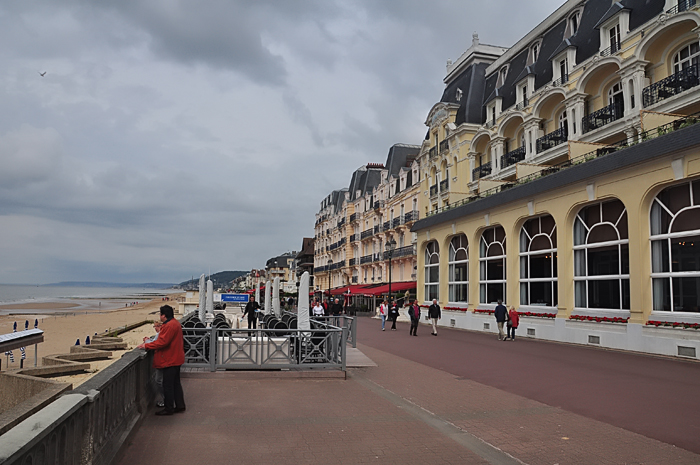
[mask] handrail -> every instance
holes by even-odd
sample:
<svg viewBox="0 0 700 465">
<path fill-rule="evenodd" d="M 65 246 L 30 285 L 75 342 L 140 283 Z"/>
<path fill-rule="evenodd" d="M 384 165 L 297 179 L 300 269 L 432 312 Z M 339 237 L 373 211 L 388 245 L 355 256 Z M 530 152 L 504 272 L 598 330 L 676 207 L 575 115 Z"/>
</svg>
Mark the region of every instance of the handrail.
<svg viewBox="0 0 700 465">
<path fill-rule="evenodd" d="M 525 145 L 509 152 L 501 157 L 501 167 L 505 168 L 512 165 L 517 163 L 525 159 L 526 151 Z"/>
<path fill-rule="evenodd" d="M 568 131 L 565 125 L 558 129 L 536 140 L 536 152 L 539 153 L 547 150 L 563 143 L 568 140 Z"/>
<path fill-rule="evenodd" d="M 700 85 L 700 74 L 698 64 L 693 64 L 643 89 L 642 95 L 643 97 L 643 107 L 647 107 L 697 86 Z"/>
</svg>

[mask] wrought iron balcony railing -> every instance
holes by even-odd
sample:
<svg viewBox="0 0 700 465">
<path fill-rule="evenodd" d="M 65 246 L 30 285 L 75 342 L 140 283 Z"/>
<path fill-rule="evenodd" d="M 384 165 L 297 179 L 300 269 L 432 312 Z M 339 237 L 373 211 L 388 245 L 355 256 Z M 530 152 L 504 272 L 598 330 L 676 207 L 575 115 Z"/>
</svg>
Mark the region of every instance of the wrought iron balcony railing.
<svg viewBox="0 0 700 465">
<path fill-rule="evenodd" d="M 583 133 L 586 133 L 604 126 L 623 117 L 623 109 L 621 104 L 613 103 L 589 115 L 582 118 L 582 129 Z"/>
<path fill-rule="evenodd" d="M 350 242 L 354 242 L 358 240 L 359 238 L 357 234 L 352 234 L 350 237 Z"/>
<path fill-rule="evenodd" d="M 697 86 L 700 85 L 700 74 L 698 70 L 698 64 L 693 64 L 649 86 L 643 90 L 643 106 L 647 107 Z"/>
<path fill-rule="evenodd" d="M 407 223 L 413 221 L 417 221 L 419 218 L 419 214 L 418 210 L 414 210 L 410 212 L 409 212 L 404 215 L 404 222 Z"/>
<path fill-rule="evenodd" d="M 449 150 L 449 144 L 447 139 L 442 141 L 439 144 L 439 148 L 440 154 Z"/>
<path fill-rule="evenodd" d="M 438 185 L 436 184 L 432 186 L 430 186 L 430 196 L 436 196 L 438 192 Z"/>
<path fill-rule="evenodd" d="M 666 11 L 666 14 L 670 16 L 686 11 L 692 7 L 696 5 L 696 0 L 678 0 L 678 3 L 672 8 Z"/>
<path fill-rule="evenodd" d="M 553 81 L 552 85 L 555 87 L 559 87 L 568 82 L 568 73 L 565 73 L 559 78 Z"/>
<path fill-rule="evenodd" d="M 349 259 L 349 266 L 354 266 L 358 264 L 358 259 L 356 258 L 351 258 L 353 259 Z"/>
<path fill-rule="evenodd" d="M 328 271 L 328 267 L 326 264 L 325 266 L 321 266 L 317 267 L 314 268 L 314 273 L 324 272 Z"/>
<path fill-rule="evenodd" d="M 373 231 L 372 229 L 368 229 L 364 231 L 362 231 L 361 235 L 361 239 L 363 240 L 373 235 Z"/>
<path fill-rule="evenodd" d="M 371 263 L 372 261 L 373 256 L 370 254 L 371 255 L 362 256 L 360 259 L 360 264 L 362 264 Z"/>
<path fill-rule="evenodd" d="M 358 218 L 358 214 L 356 213 L 354 213 L 349 216 L 349 221 L 352 222 L 356 221 Z"/>
<path fill-rule="evenodd" d="M 613 41 L 608 48 L 607 48 L 600 52 L 600 56 L 602 57 L 606 57 L 611 55 L 619 51 L 620 49 L 620 42 L 618 41 Z"/>
<path fill-rule="evenodd" d="M 398 248 L 394 250 L 391 256 L 392 259 L 400 258 L 408 256 L 416 256 L 416 244 Z M 389 252 L 385 251 L 383 254 L 383 259 L 388 261 L 389 257 Z"/>
<path fill-rule="evenodd" d="M 436 157 L 437 155 L 436 147 L 433 147 L 429 149 L 429 158 L 432 159 Z"/>
<path fill-rule="evenodd" d="M 539 153 L 543 152 L 561 144 L 568 140 L 568 131 L 565 125 L 556 130 L 536 140 L 536 152 Z"/>
<path fill-rule="evenodd" d="M 474 181 L 482 178 L 486 176 L 491 174 L 491 162 L 488 162 L 472 170 L 472 178 Z"/>
<path fill-rule="evenodd" d="M 449 180 L 447 179 L 440 181 L 440 185 L 439 183 L 441 193 L 444 193 L 448 191 L 449 184 Z"/>
<path fill-rule="evenodd" d="M 529 104 L 528 98 L 526 96 L 522 101 L 516 104 L 515 109 L 519 111 L 520 111 L 526 108 Z"/>
<path fill-rule="evenodd" d="M 509 166 L 513 165 L 525 159 L 526 150 L 524 146 L 509 152 L 501 157 L 501 168 L 505 168 Z"/>
<path fill-rule="evenodd" d="M 405 223 L 404 222 L 401 217 L 396 217 L 391 220 L 391 224 L 392 228 L 395 228 L 401 224 Z"/>
<path fill-rule="evenodd" d="M 496 120 L 494 119 L 490 119 L 485 122 L 485 126 L 487 129 L 492 127 L 496 125 Z"/>
<path fill-rule="evenodd" d="M 389 221 L 387 221 L 383 223 L 382 227 L 382 231 L 387 231 L 391 229 L 391 222 Z"/>
<path fill-rule="evenodd" d="M 383 200 L 378 200 L 374 202 L 373 207 L 375 209 L 379 209 L 384 207 L 385 201 Z"/>
</svg>

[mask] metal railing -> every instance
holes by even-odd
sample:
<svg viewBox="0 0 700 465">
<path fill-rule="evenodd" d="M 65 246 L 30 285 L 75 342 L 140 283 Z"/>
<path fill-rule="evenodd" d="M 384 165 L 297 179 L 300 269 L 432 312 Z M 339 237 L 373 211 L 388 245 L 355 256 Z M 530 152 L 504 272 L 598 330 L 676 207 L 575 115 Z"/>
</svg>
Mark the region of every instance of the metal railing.
<svg viewBox="0 0 700 465">
<path fill-rule="evenodd" d="M 381 226 L 379 225 L 375 225 L 373 228 L 373 234 L 378 234 L 380 232 Z"/>
<path fill-rule="evenodd" d="M 505 168 L 509 166 L 513 165 L 525 159 L 526 150 L 524 146 L 509 152 L 501 157 L 501 168 Z"/>
<path fill-rule="evenodd" d="M 560 77 L 552 82 L 552 86 L 557 87 L 562 86 L 562 85 L 567 83 L 568 81 L 568 73 L 565 73 Z"/>
<path fill-rule="evenodd" d="M 541 171 L 525 176 L 519 178 L 514 182 L 509 183 L 505 186 L 500 186 L 480 192 L 476 194 L 443 207 L 427 212 L 427 217 L 442 213 L 499 193 L 507 189 L 534 181 L 564 169 L 566 169 L 624 149 L 632 145 L 650 140 L 696 124 L 700 123 L 700 112 L 696 114 L 680 118 L 669 123 L 648 130 L 638 135 L 642 142 L 634 141 L 630 143 L 626 140 L 606 146 L 601 147 L 579 156 L 557 164 L 549 166 Z"/>
<path fill-rule="evenodd" d="M 617 103 L 613 103 L 582 118 L 582 128 L 583 134 L 604 126 L 623 117 L 623 109 L 621 104 Z"/>
<path fill-rule="evenodd" d="M 436 196 L 438 192 L 438 184 L 436 184 L 431 186 L 430 187 L 430 191 L 429 193 L 431 197 L 434 196 Z"/>
<path fill-rule="evenodd" d="M 324 265 L 324 266 L 315 267 L 314 269 L 314 273 L 324 272 L 328 271 L 328 265 Z"/>
<path fill-rule="evenodd" d="M 515 105 L 515 109 L 519 111 L 523 110 L 524 109 L 529 105 L 529 101 L 527 97 L 526 96 L 523 100 Z"/>
<path fill-rule="evenodd" d="M 666 14 L 670 16 L 686 11 L 692 7 L 696 5 L 696 0 L 678 0 L 678 4 L 666 11 Z"/>
<path fill-rule="evenodd" d="M 492 127 L 496 125 L 496 119 L 489 119 L 491 120 L 487 120 L 484 125 L 487 129 Z"/>
<path fill-rule="evenodd" d="M 606 57 L 611 55 L 619 51 L 620 49 L 620 42 L 618 41 L 613 41 L 608 48 L 605 49 L 600 52 L 600 56 L 602 57 Z"/>
<path fill-rule="evenodd" d="M 402 224 L 405 222 L 402 215 L 399 217 L 394 218 L 391 220 L 392 226 L 392 228 L 395 228 L 401 224 Z"/>
<path fill-rule="evenodd" d="M 379 209 L 384 207 L 385 201 L 383 200 L 378 200 L 374 202 L 373 207 L 375 209 Z"/>
<path fill-rule="evenodd" d="M 391 229 L 391 222 L 389 221 L 387 221 L 383 223 L 382 227 L 382 231 L 387 231 Z"/>
<path fill-rule="evenodd" d="M 477 180 L 491 174 L 491 162 L 490 162 L 483 164 L 476 168 L 472 170 L 472 178 L 473 180 Z"/>
<path fill-rule="evenodd" d="M 449 180 L 447 179 L 440 181 L 439 185 L 440 187 L 440 192 L 443 193 L 447 192 L 448 190 L 449 184 Z"/>
<path fill-rule="evenodd" d="M 353 222 L 359 218 L 356 217 L 358 217 L 357 213 L 354 213 L 349 216 L 349 221 L 352 222 Z"/>
<path fill-rule="evenodd" d="M 647 107 L 697 86 L 700 85 L 700 74 L 698 70 L 698 64 L 693 64 L 643 89 L 643 106 Z"/>
<path fill-rule="evenodd" d="M 360 264 L 372 263 L 373 259 L 372 261 L 373 256 L 371 255 L 365 255 L 360 258 Z"/>
<path fill-rule="evenodd" d="M 349 259 L 349 265 L 347 266 L 354 266 L 359 263 L 356 262 L 358 261 L 357 258 L 353 258 Z"/>
<path fill-rule="evenodd" d="M 413 221 L 417 221 L 419 218 L 419 214 L 418 210 L 414 210 L 410 212 L 409 212 L 404 215 L 404 222 L 407 223 Z"/>
<path fill-rule="evenodd" d="M 361 239 L 363 240 L 373 235 L 373 231 L 372 229 L 368 229 L 366 230 L 361 232 Z"/>
<path fill-rule="evenodd" d="M 449 150 L 449 143 L 447 139 L 445 139 L 439 143 L 439 148 L 440 154 Z"/>
<path fill-rule="evenodd" d="M 429 150 L 429 158 L 432 159 L 436 157 L 437 155 L 436 147 L 431 147 Z"/>
<path fill-rule="evenodd" d="M 416 245 L 410 245 L 395 249 L 392 254 L 392 259 L 394 259 L 409 256 L 416 256 Z M 389 252 L 385 251 L 383 254 L 383 259 L 388 261 L 389 257 Z"/>
<path fill-rule="evenodd" d="M 568 131 L 565 125 L 558 129 L 536 140 L 536 153 L 540 153 L 550 149 L 563 143 L 568 140 Z"/>
</svg>

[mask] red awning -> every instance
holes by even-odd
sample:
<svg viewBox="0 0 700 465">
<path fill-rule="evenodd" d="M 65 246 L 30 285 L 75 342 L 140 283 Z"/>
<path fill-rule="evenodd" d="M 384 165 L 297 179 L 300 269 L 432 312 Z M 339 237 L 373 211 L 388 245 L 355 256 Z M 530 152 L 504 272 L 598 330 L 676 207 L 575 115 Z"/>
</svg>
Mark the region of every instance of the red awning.
<svg viewBox="0 0 700 465">
<path fill-rule="evenodd" d="M 331 295 L 337 295 L 346 294 L 349 290 L 351 295 L 356 295 L 360 294 L 360 295 L 364 294 L 364 289 L 368 286 L 364 284 L 362 285 L 351 285 L 338 288 L 331 290 Z"/>
<path fill-rule="evenodd" d="M 417 281 L 412 281 L 410 282 L 399 282 L 391 284 L 391 293 L 408 290 L 417 288 Z M 389 284 L 385 284 L 377 287 L 365 289 L 359 292 L 362 294 L 367 295 L 377 295 L 388 294 L 389 290 Z"/>
</svg>

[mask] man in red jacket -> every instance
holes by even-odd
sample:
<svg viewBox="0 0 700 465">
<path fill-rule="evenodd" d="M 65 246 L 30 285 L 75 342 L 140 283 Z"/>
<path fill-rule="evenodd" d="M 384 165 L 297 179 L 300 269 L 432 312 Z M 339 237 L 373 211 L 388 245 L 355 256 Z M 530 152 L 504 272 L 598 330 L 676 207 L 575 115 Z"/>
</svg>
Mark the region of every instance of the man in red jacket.
<svg viewBox="0 0 700 465">
<path fill-rule="evenodd" d="M 184 412 L 186 409 L 183 392 L 180 380 L 180 368 L 184 361 L 183 333 L 180 323 L 174 319 L 174 310 L 170 305 L 165 305 L 160 308 L 160 319 L 163 324 L 157 339 L 153 342 L 141 344 L 138 348 L 155 351 L 153 364 L 154 368 L 163 370 L 164 409 L 156 412 L 156 415 L 171 415 L 175 413 Z"/>
</svg>

